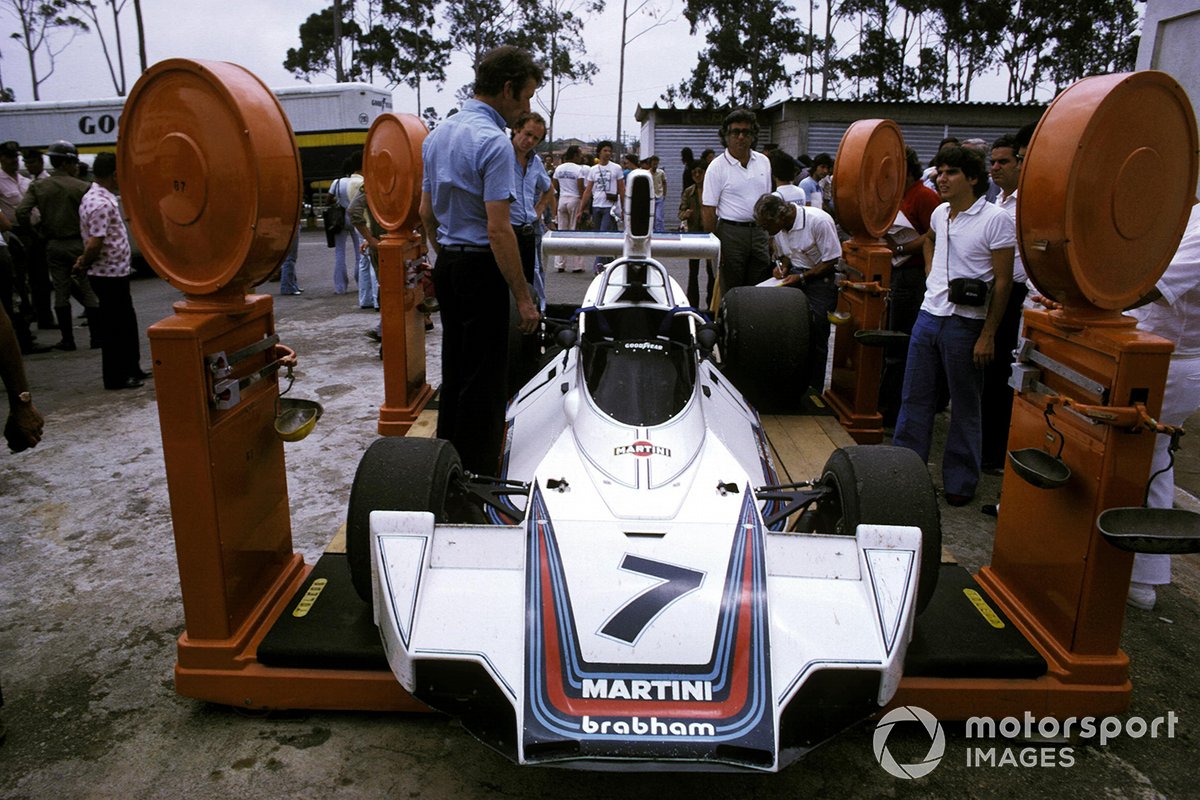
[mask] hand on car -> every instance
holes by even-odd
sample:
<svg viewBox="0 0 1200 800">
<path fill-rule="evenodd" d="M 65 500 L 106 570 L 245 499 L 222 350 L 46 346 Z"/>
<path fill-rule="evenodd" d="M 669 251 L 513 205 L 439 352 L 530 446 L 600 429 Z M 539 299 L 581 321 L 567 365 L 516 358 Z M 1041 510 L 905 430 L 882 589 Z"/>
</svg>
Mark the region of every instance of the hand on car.
<svg viewBox="0 0 1200 800">
<path fill-rule="evenodd" d="M 540 314 L 535 304 L 528 298 L 518 299 L 517 306 L 520 319 L 518 325 L 518 329 L 524 334 L 530 334 L 536 331 L 540 318 Z"/>
</svg>

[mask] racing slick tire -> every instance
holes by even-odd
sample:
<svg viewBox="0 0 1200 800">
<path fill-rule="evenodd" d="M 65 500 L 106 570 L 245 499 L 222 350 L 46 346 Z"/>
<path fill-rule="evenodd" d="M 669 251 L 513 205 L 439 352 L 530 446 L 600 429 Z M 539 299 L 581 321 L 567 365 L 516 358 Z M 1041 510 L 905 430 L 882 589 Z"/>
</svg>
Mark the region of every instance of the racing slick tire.
<svg viewBox="0 0 1200 800">
<path fill-rule="evenodd" d="M 439 522 L 446 522 L 446 505 L 448 490 L 462 473 L 460 457 L 451 442 L 439 439 L 387 437 L 376 440 L 361 458 L 352 486 L 347 516 L 346 553 L 353 586 L 361 598 L 368 602 L 372 601 L 372 588 L 369 517 L 374 510 L 431 511 Z"/>
<path fill-rule="evenodd" d="M 859 524 L 881 524 L 919 527 L 922 533 L 921 562 L 915 610 L 920 613 L 929 602 L 936 586 L 941 558 L 941 538 L 940 513 L 933 484 L 926 466 L 915 452 L 906 448 L 881 445 L 860 445 L 838 449 L 828 459 L 823 469 L 821 483 L 835 491 L 819 500 L 815 521 L 817 532 L 853 536 Z"/>
<path fill-rule="evenodd" d="M 783 288 L 737 287 L 725 293 L 721 301 L 721 318 L 723 322 L 723 335 L 720 341 L 720 352 L 723 371 L 750 404 L 760 411 L 770 413 L 793 409 L 802 401 L 804 393 L 796 388 L 807 386 L 810 328 L 810 314 L 806 295 L 802 291 Z"/>
</svg>

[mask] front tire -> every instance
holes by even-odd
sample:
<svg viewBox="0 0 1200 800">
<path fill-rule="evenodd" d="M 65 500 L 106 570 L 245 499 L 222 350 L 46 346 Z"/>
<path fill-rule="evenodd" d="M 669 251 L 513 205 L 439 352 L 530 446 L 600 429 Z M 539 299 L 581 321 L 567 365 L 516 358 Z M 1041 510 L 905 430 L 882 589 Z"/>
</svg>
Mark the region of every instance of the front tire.
<svg viewBox="0 0 1200 800">
<path fill-rule="evenodd" d="M 360 597 L 370 603 L 372 599 L 370 513 L 376 510 L 431 511 L 439 522 L 446 522 L 446 500 L 451 488 L 462 475 L 461 461 L 455 448 L 450 442 L 438 439 L 387 437 L 375 441 L 363 455 L 353 481 L 348 509 L 346 539 L 346 555 L 353 585 Z"/>
<path fill-rule="evenodd" d="M 940 513 L 933 484 L 926 466 L 916 453 L 906 448 L 881 445 L 859 445 L 836 450 L 825 463 L 821 483 L 832 491 L 818 502 L 813 526 L 816 532 L 853 536 L 859 524 L 881 524 L 919 527 L 922 533 L 921 560 L 916 603 L 918 614 L 926 607 L 936 587 L 941 555 Z"/>
</svg>

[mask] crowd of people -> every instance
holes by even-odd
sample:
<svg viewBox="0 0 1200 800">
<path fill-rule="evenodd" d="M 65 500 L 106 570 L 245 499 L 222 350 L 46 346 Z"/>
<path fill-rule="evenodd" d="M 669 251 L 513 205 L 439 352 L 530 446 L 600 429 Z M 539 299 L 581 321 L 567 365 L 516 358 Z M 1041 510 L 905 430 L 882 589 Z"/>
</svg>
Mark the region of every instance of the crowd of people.
<svg viewBox="0 0 1200 800">
<path fill-rule="evenodd" d="M 79 178 L 83 167 L 75 147 L 66 141 L 57 141 L 44 150 L 22 149 L 16 141 L 0 142 L 0 301 L 22 354 L 76 350 L 72 301 L 81 305 L 89 335 L 89 347 L 101 350 L 101 379 L 105 390 L 137 389 L 151 376 L 141 368 L 138 324 L 131 296 L 132 250 L 120 208 L 116 155 L 108 151 L 97 154 L 89 171 L 91 182 Z M 49 346 L 37 341 L 36 331 L 59 331 L 59 341 Z M 44 159 L 49 159 L 50 172 L 43 170 Z M 24 161 L 25 171 L 19 170 L 19 159 Z"/>
</svg>

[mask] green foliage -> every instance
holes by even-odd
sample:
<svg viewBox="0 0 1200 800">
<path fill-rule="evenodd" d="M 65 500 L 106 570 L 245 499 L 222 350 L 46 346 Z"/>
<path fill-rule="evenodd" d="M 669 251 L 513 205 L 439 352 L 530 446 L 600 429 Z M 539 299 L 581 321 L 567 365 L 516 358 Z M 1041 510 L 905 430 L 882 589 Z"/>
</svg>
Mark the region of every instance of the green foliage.
<svg viewBox="0 0 1200 800">
<path fill-rule="evenodd" d="M 1139 14 L 1133 0 L 809 0 L 808 5 L 791 0 L 808 18 L 802 23 L 785 0 L 749 0 L 745 6 L 714 0 L 686 0 L 685 14 L 694 33 L 704 31 L 706 45 L 693 72 L 662 95 L 668 103 L 686 102 L 703 107 L 764 104 L 778 87 L 788 88 L 793 96 L 812 95 L 887 100 L 931 99 L 969 101 L 980 76 L 995 72 L 1008 75 L 1008 100 L 1020 103 L 1042 98 L 1087 75 L 1134 69 L 1138 42 Z M 789 75 L 789 61 L 798 65 Z"/>
<path fill-rule="evenodd" d="M 743 4 L 732 4 L 722 0 L 688 0 L 684 13 L 690 24 L 692 34 L 704 28 L 706 45 L 691 76 L 669 92 L 703 107 L 730 106 L 761 107 L 778 87 L 787 83 L 790 77 L 786 64 L 786 58 L 794 53 L 804 34 L 790 7 L 781 0 L 748 0 Z"/>
<path fill-rule="evenodd" d="M 1135 65 L 1139 38 L 1137 34 L 1137 15 L 1132 0 L 1061 0 L 1045 9 L 1045 21 L 1055 32 L 1045 61 L 1048 74 L 1053 80 L 1057 91 L 1088 75 L 1132 70 Z"/>
<path fill-rule="evenodd" d="M 334 30 L 334 10 L 332 6 L 310 16 L 299 28 L 300 47 L 288 49 L 283 66 L 297 77 L 307 81 L 313 77 L 322 74 L 335 78 L 335 51 L 344 43 L 335 41 Z M 343 38 L 354 44 L 362 35 L 362 29 L 351 15 L 341 21 Z M 362 65 L 352 56 L 349 63 L 344 65 L 346 79 L 351 80 L 361 79 L 363 72 Z M 348 8 L 344 7 L 343 14 L 347 14 Z"/>
<path fill-rule="evenodd" d="M 380 73 L 393 85 L 404 84 L 417 91 L 417 110 L 421 109 L 421 88 L 424 81 L 430 81 L 440 84 L 446 80 L 446 68 L 449 64 L 451 45 L 449 39 L 440 39 L 435 34 L 434 4 L 432 0 L 382 0 L 379 10 L 379 22 L 360 38 L 359 58 L 365 66 Z"/>
<path fill-rule="evenodd" d="M 545 68 L 546 81 L 537 99 L 548 115 L 548 136 L 553 134 L 555 118 L 563 89 L 581 83 L 591 83 L 599 68 L 592 62 L 585 60 L 585 22 L 587 17 L 603 10 L 603 0 L 517 0 L 517 11 L 520 21 L 510 40 L 514 44 L 528 49 Z"/>
</svg>

